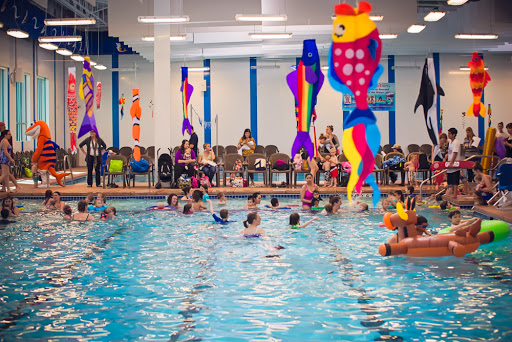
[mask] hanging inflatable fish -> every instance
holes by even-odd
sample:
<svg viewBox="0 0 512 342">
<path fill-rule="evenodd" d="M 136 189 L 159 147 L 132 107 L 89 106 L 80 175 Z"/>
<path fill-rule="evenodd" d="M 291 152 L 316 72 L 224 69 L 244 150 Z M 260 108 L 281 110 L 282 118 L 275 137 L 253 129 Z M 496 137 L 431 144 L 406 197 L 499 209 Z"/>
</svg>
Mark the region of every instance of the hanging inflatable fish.
<svg viewBox="0 0 512 342">
<path fill-rule="evenodd" d="M 292 146 L 291 155 L 294 156 L 299 150 L 303 146 L 308 153 L 310 160 L 315 156 L 314 148 L 310 136 L 310 127 L 313 119 L 313 115 L 316 115 L 314 109 L 317 102 L 317 96 L 323 84 L 324 76 L 321 71 L 319 55 L 316 45 L 315 40 L 305 40 L 303 43 L 303 54 L 296 70 L 287 75 L 287 82 L 296 100 L 297 134 Z"/>
<path fill-rule="evenodd" d="M 438 134 L 438 128 L 440 125 L 437 120 L 437 94 L 444 96 L 444 92 L 443 90 L 436 81 L 434 63 L 433 58 L 426 58 L 424 66 L 421 81 L 420 91 L 414 109 L 415 113 L 420 106 L 423 106 L 424 117 L 428 133 L 433 145 L 435 146 L 439 145 Z"/>
<path fill-rule="evenodd" d="M 90 61 L 90 57 L 84 57 L 82 78 L 79 90 L 79 94 L 80 98 L 85 100 L 86 110 L 86 114 L 83 119 L 78 136 L 79 138 L 93 130 L 96 132 L 97 136 L 99 136 L 98 129 L 97 129 L 93 110 L 94 94 L 94 78 L 91 70 Z"/>
<path fill-rule="evenodd" d="M 124 112 L 125 98 L 124 93 L 123 92 L 119 101 L 120 106 L 121 104 L 121 108 L 120 112 L 121 114 L 121 118 L 122 120 L 124 116 Z"/>
<path fill-rule="evenodd" d="M 380 197 L 380 191 L 372 173 L 374 169 L 374 159 L 380 145 L 380 133 L 376 124 L 376 117 L 368 107 L 367 98 L 368 90 L 376 87 L 378 79 L 383 71 L 383 67 L 379 64 L 382 47 L 377 28 L 374 22 L 370 20 L 369 15 L 372 5 L 362 0 L 357 9 L 347 4 L 339 4 L 334 7 L 336 18 L 333 23 L 333 40 L 328 57 L 328 63 L 329 67 L 328 76 L 331 86 L 339 92 L 353 94 L 355 98 L 356 109 L 344 119 L 343 150 L 355 171 L 351 173 L 347 189 L 348 199 L 352 202 L 351 193 L 354 187 L 359 194 L 365 180 L 373 189 L 373 202 L 375 207 Z"/>
<path fill-rule="evenodd" d="M 133 157 L 136 161 L 140 161 L 141 157 L 140 146 L 139 138 L 140 140 L 140 130 L 141 108 L 139 102 L 139 88 L 133 88 L 132 90 L 133 94 L 132 105 L 130 109 L 130 114 L 132 118 L 132 134 L 134 141 Z"/>
<path fill-rule="evenodd" d="M 188 84 L 188 67 L 182 67 L 182 84 L 180 90 L 182 93 L 183 117 L 184 116 L 182 127 L 182 134 L 184 135 L 185 131 L 191 132 L 191 125 L 189 119 L 188 110 L 188 106 L 190 98 L 194 89 L 193 85 Z"/>
<path fill-rule="evenodd" d="M 37 146 L 32 157 L 32 163 L 37 164 L 39 170 L 48 170 L 51 175 L 55 177 L 59 185 L 64 186 L 61 181 L 62 178 L 72 173 L 61 173 L 57 174 L 55 170 L 56 156 L 56 150 L 60 147 L 51 140 L 51 135 L 48 125 L 43 121 L 37 121 L 31 123 L 30 127 L 25 132 L 25 134 L 32 137 L 37 140 Z"/>
<path fill-rule="evenodd" d="M 491 79 L 489 75 L 485 70 L 484 63 L 482 59 L 477 52 L 473 52 L 472 60 L 467 64 L 470 68 L 470 84 L 473 95 L 473 103 L 470 107 L 465 116 L 473 116 L 477 117 L 480 115 L 485 118 L 486 112 L 485 107 L 481 101 L 483 89 Z"/>
<path fill-rule="evenodd" d="M 68 70 L 68 82 L 67 101 L 67 105 L 68 117 L 70 128 L 70 145 L 72 153 L 75 154 L 77 153 L 76 139 L 77 117 L 77 112 L 78 108 L 75 89 L 76 87 L 76 68 L 71 66 Z"/>
<path fill-rule="evenodd" d="M 101 93 L 101 82 L 97 82 L 97 85 L 96 89 L 97 87 L 96 99 L 97 109 L 100 109 Z"/>
</svg>

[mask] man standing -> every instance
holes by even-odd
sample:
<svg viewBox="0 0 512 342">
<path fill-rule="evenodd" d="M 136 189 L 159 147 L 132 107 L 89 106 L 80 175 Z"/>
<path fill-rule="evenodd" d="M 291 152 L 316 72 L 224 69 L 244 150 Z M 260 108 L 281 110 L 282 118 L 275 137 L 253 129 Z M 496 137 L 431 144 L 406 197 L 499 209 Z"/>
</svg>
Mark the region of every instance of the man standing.
<svg viewBox="0 0 512 342">
<path fill-rule="evenodd" d="M 460 153 L 460 142 L 456 138 L 457 132 L 457 128 L 450 128 L 448 131 L 449 145 L 447 159 L 449 163 L 447 173 L 447 181 L 448 185 L 447 196 L 451 196 L 456 199 L 457 197 L 459 181 L 460 181 L 460 169 L 455 168 L 451 168 L 456 160 L 458 160 Z"/>
<path fill-rule="evenodd" d="M 197 157 L 198 155 L 198 148 L 197 150 L 198 142 L 198 137 L 194 130 L 194 128 L 192 125 L 189 131 L 190 136 L 189 141 L 189 146 L 194 152 Z"/>
</svg>

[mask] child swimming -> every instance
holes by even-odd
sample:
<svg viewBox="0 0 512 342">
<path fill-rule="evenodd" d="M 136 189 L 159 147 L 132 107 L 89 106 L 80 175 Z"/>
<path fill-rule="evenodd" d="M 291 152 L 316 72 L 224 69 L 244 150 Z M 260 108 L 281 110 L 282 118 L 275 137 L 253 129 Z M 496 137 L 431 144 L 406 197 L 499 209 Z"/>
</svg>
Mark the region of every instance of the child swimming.
<svg viewBox="0 0 512 342">
<path fill-rule="evenodd" d="M 218 203 L 216 203 L 220 205 L 223 204 L 228 204 L 228 201 L 224 193 L 220 192 L 222 193 L 218 193 L 217 197 L 218 199 Z"/>
<path fill-rule="evenodd" d="M 205 200 L 209 203 L 210 211 L 210 213 L 214 219 L 216 223 L 225 224 L 232 222 L 235 222 L 233 221 L 228 221 L 229 215 L 229 213 L 227 209 L 221 209 L 219 213 L 220 217 L 215 214 L 213 210 L 213 205 L 211 200 L 209 199 Z"/>
<path fill-rule="evenodd" d="M 72 218 L 72 209 L 69 205 L 65 205 L 63 208 L 64 217 L 62 218 L 69 220 L 73 219 Z"/>
<path fill-rule="evenodd" d="M 277 198 L 272 198 L 270 202 L 272 203 L 269 205 L 265 205 L 265 207 L 270 208 L 275 210 L 276 209 L 289 209 L 290 207 L 288 205 L 280 206 L 279 201 Z"/>
<path fill-rule="evenodd" d="M 192 204 L 190 203 L 186 203 L 188 204 L 184 205 L 183 210 L 183 214 L 187 215 L 192 214 L 194 213 L 194 209 L 192 208 Z"/>
<path fill-rule="evenodd" d="M 310 224 L 315 221 L 319 219 L 318 217 L 314 217 L 310 220 L 304 223 L 305 224 L 300 224 L 300 215 L 297 213 L 291 213 L 289 219 L 289 224 L 291 229 L 298 229 L 307 227 Z"/>
<path fill-rule="evenodd" d="M 258 208 L 256 204 L 255 204 L 253 195 L 249 195 L 247 199 L 247 203 L 244 205 L 244 209 L 249 210 L 259 209 Z"/>
</svg>

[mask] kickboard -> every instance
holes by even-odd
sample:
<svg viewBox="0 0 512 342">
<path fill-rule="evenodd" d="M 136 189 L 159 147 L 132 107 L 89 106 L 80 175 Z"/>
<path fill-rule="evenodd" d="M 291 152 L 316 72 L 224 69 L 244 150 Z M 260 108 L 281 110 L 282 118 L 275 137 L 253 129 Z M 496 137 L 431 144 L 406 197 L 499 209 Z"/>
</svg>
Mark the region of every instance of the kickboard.
<svg viewBox="0 0 512 342">
<path fill-rule="evenodd" d="M 454 161 L 454 162 L 451 168 L 469 169 L 473 168 L 473 167 L 475 163 L 472 161 Z M 436 162 L 432 163 L 431 168 L 432 171 L 439 170 L 447 169 L 450 163 L 451 162 L 445 161 L 434 161 Z"/>
</svg>

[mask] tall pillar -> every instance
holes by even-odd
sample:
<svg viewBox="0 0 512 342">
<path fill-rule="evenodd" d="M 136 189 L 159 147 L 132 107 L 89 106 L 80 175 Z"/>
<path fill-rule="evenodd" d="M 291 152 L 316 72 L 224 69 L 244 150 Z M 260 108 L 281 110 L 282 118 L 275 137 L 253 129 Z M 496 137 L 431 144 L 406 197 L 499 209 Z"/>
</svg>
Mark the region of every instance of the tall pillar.
<svg viewBox="0 0 512 342">
<path fill-rule="evenodd" d="M 167 152 L 167 149 L 171 147 L 171 101 L 170 97 L 171 91 L 171 74 L 170 51 L 170 25 L 160 24 L 154 24 L 154 99 L 155 103 L 154 112 L 154 137 L 155 153 L 160 148 L 163 153 Z M 169 0 L 154 0 L 154 15 L 161 16 L 169 16 L 171 12 Z M 148 95 L 143 93 L 143 88 L 139 96 L 143 97 Z M 156 168 L 158 168 L 157 159 L 155 157 Z"/>
</svg>

